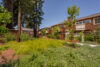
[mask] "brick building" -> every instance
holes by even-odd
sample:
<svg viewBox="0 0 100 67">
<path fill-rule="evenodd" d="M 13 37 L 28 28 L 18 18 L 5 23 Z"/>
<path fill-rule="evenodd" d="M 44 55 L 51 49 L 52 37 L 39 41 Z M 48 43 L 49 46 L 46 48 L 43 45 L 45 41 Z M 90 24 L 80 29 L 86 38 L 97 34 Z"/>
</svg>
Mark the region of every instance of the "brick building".
<svg viewBox="0 0 100 67">
<path fill-rule="evenodd" d="M 87 34 L 91 34 L 89 33 L 95 32 L 95 31 L 99 26 L 100 28 L 100 13 L 96 13 L 98 14 L 95 14 L 88 16 L 77 19 L 78 22 L 75 23 L 74 28 L 75 30 L 74 35 L 77 36 L 79 35 L 81 31 L 84 31 L 85 36 Z M 52 34 L 53 30 L 53 29 L 55 26 L 59 26 L 60 30 L 59 35 L 60 35 L 60 39 L 65 39 L 67 34 L 69 34 L 68 29 L 69 28 L 66 28 L 65 22 L 63 22 L 58 24 L 57 24 L 50 27 L 45 28 L 46 30 L 47 35 L 48 34 Z M 41 33 L 42 28 L 40 31 L 40 35 Z"/>
</svg>

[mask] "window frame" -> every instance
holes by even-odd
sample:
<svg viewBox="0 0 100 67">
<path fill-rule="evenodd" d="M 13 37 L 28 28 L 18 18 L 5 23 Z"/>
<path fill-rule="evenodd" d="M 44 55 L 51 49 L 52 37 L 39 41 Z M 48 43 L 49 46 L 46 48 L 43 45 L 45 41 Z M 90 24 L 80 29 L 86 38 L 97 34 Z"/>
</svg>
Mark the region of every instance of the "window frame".
<svg viewBox="0 0 100 67">
<path fill-rule="evenodd" d="M 83 23 L 84 24 L 88 24 L 86 23 L 84 23 L 84 22 L 85 21 L 89 20 L 89 22 L 87 23 L 91 23 L 91 19 L 87 19 L 85 20 L 83 20 Z"/>
<path fill-rule="evenodd" d="M 97 17 L 93 19 L 94 25 L 95 25 L 99 24 L 100 24 L 100 23 L 98 23 L 96 24 L 96 23 L 95 19 L 100 18 L 100 17 Z"/>
<path fill-rule="evenodd" d="M 84 23 L 82 22 L 84 21 L 79 21 L 74 24 L 76 25 L 82 25 Z M 76 24 L 80 22 L 81 22 L 82 24 Z"/>
</svg>

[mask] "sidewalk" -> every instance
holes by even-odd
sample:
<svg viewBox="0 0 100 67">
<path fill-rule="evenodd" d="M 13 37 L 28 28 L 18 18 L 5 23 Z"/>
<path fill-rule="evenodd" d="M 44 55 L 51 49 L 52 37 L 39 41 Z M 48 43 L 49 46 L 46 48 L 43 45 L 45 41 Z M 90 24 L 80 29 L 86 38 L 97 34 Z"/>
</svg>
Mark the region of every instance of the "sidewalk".
<svg viewBox="0 0 100 67">
<path fill-rule="evenodd" d="M 91 47 L 95 47 L 100 46 L 100 45 L 91 44 L 87 44 Z M 80 43 L 76 43 L 82 46 L 86 44 Z"/>
</svg>

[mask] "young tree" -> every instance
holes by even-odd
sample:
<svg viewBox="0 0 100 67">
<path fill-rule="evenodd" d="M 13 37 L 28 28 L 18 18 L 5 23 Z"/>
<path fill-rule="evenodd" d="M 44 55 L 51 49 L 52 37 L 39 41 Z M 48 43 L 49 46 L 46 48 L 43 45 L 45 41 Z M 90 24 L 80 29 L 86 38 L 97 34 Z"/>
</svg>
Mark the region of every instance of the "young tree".
<svg viewBox="0 0 100 67">
<path fill-rule="evenodd" d="M 70 30 L 68 31 L 69 33 L 69 39 L 72 41 L 74 37 L 74 30 L 73 25 L 74 27 L 75 22 L 77 22 L 76 18 L 79 14 L 79 11 L 80 7 L 77 8 L 75 4 L 73 7 L 69 7 L 68 10 L 69 18 L 68 16 L 68 21 L 65 21 L 66 27 Z"/>
</svg>

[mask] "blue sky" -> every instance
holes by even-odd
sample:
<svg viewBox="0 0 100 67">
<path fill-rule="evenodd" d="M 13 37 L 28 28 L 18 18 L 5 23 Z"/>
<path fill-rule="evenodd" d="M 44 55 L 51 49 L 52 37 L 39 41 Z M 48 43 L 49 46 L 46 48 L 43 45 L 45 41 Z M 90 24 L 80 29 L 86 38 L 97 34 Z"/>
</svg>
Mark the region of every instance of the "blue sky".
<svg viewBox="0 0 100 67">
<path fill-rule="evenodd" d="M 43 8 L 44 14 L 43 18 L 44 18 L 42 22 L 41 27 L 42 28 L 57 24 L 61 22 L 62 22 L 67 19 L 68 15 L 67 13 L 67 9 L 69 6 L 78 5 L 76 6 L 80 7 L 80 13 L 79 11 L 80 16 L 79 14 L 78 18 L 87 16 L 92 14 L 99 13 L 100 13 L 100 0 L 45 0 Z"/>
<path fill-rule="evenodd" d="M 70 6 L 76 5 L 81 8 L 80 9 L 79 15 L 80 14 L 77 18 L 84 17 L 92 14 L 99 13 L 100 13 L 100 0 L 45 0 L 44 7 L 43 5 L 44 17 L 43 15 L 44 20 L 42 22 L 41 28 L 47 27 L 52 25 L 57 24 L 61 22 L 62 22 L 67 19 L 68 15 L 67 12 L 67 8 Z"/>
</svg>

